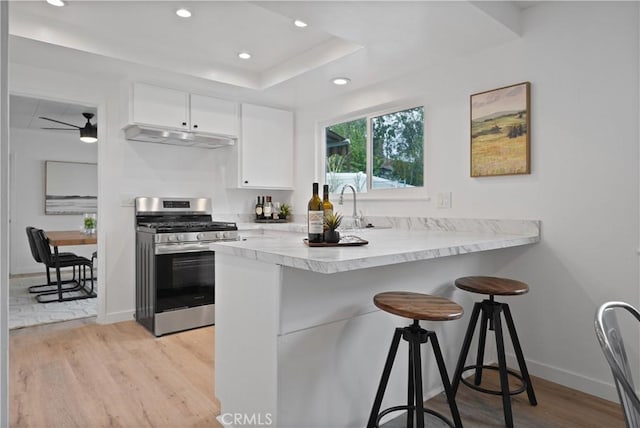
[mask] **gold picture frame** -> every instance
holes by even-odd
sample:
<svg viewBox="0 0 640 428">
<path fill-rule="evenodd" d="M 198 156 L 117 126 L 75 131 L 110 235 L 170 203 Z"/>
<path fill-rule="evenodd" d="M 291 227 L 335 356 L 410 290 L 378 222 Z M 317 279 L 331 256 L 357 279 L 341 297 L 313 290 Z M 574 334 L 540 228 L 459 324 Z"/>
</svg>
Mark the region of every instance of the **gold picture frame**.
<svg viewBox="0 0 640 428">
<path fill-rule="evenodd" d="M 530 81 L 512 85 L 470 95 L 470 173 L 472 177 L 530 174 Z"/>
</svg>

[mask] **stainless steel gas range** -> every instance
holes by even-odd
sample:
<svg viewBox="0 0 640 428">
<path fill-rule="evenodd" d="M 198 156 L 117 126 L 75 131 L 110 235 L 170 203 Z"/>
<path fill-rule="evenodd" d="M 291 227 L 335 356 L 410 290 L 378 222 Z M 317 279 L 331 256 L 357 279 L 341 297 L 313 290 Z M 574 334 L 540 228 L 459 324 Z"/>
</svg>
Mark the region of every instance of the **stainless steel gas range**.
<svg viewBox="0 0 640 428">
<path fill-rule="evenodd" d="M 211 200 L 207 198 L 174 198 L 140 197 L 135 200 L 136 230 L 136 320 L 156 336 L 213 324 L 215 320 L 215 255 L 209 244 L 213 242 L 239 239 L 236 223 L 211 221 Z"/>
</svg>

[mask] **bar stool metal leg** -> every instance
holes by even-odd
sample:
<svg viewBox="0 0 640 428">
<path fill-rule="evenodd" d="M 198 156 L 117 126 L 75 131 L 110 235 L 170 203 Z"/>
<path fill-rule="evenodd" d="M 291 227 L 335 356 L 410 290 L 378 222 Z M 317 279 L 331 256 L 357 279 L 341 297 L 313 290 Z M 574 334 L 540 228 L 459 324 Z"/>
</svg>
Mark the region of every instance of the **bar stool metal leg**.
<svg viewBox="0 0 640 428">
<path fill-rule="evenodd" d="M 400 328 L 396 328 L 392 341 L 379 386 L 374 402 L 374 403 L 367 426 L 367 428 L 375 428 L 378 416 L 383 398 L 395 358 L 404 329 Z"/>
<path fill-rule="evenodd" d="M 481 307 L 481 303 L 475 302 L 469 324 L 463 342 L 462 348 L 454 375 L 452 385 L 452 390 L 454 397 L 457 392 L 467 356 L 469 351 L 474 332 L 476 327 Z"/>
<path fill-rule="evenodd" d="M 412 339 L 414 341 L 412 345 L 414 380 L 415 395 L 416 397 L 415 401 L 416 411 L 416 424 L 417 428 L 424 428 L 424 420 L 423 401 L 424 401 L 422 385 L 422 377 L 421 358 L 419 338 L 416 335 L 420 333 L 415 333 Z"/>
<path fill-rule="evenodd" d="M 406 424 L 407 428 L 413 428 L 414 416 L 414 396 L 415 392 L 414 383 L 414 372 L 413 367 L 414 363 L 413 356 L 413 345 L 410 340 L 408 343 L 409 348 L 408 357 L 408 397 L 407 404 L 408 408 L 407 413 L 407 422 Z"/>
<path fill-rule="evenodd" d="M 493 318 L 494 324 L 498 358 L 498 362 L 502 395 L 505 423 L 508 428 L 513 428 L 513 421 L 511 405 L 511 396 L 509 388 L 508 376 L 504 346 L 504 341 L 500 316 L 501 312 L 498 307 L 494 308 Z"/>
<path fill-rule="evenodd" d="M 430 335 L 431 342 L 434 353 L 444 388 L 447 399 L 453 419 L 456 428 L 462 428 L 462 424 L 452 388 L 450 382 L 442 354 L 436 334 L 435 333 Z"/>
<path fill-rule="evenodd" d="M 525 361 L 519 340 L 516 331 L 512 316 L 508 305 L 504 305 L 504 312 L 505 318 L 512 342 L 521 373 L 526 385 L 526 389 L 529 401 L 531 405 L 537 405 L 537 401 L 535 395 L 532 384 Z"/>
<path fill-rule="evenodd" d="M 489 318 L 489 314 L 487 308 L 483 304 L 481 319 L 480 334 L 479 338 L 477 355 L 476 364 L 475 379 L 474 381 L 475 385 L 480 385 L 482 377 L 482 367 L 484 363 L 484 356 L 486 340 L 487 328 L 487 322 Z"/>
</svg>

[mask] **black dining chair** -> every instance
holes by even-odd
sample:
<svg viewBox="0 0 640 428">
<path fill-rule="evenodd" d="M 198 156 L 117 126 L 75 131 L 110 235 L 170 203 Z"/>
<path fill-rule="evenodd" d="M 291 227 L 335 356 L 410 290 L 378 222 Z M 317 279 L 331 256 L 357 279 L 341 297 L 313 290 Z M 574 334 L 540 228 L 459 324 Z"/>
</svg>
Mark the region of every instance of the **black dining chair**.
<svg viewBox="0 0 640 428">
<path fill-rule="evenodd" d="M 95 250 L 92 254 L 91 259 L 91 263 L 94 270 L 94 273 L 96 268 L 97 267 L 95 263 L 97 260 L 98 256 L 98 252 L 96 251 Z M 97 279 L 96 277 L 92 275 L 92 280 L 96 280 Z"/>
<path fill-rule="evenodd" d="M 58 268 L 78 266 L 78 282 L 76 286 L 72 288 L 63 290 L 61 282 L 57 284 L 58 288 L 54 291 L 48 291 L 40 293 L 36 296 L 36 300 L 40 303 L 47 303 L 57 301 L 69 301 L 97 297 L 94 291 L 93 270 L 92 262 L 88 258 L 80 256 L 60 258 L 57 261 L 55 257 L 51 252 L 49 242 L 43 230 L 39 229 L 33 229 L 32 233 L 38 252 L 40 258 L 47 268 L 56 268 L 56 274 L 58 274 Z M 86 271 L 87 266 L 90 270 L 90 280 L 91 286 L 90 291 L 86 289 L 87 276 Z M 82 293 L 71 296 L 63 296 L 63 294 L 71 292 L 80 292 Z M 57 295 L 57 298 L 46 298 L 45 296 Z M 82 267 L 82 280 L 80 277 L 80 267 Z"/>
<path fill-rule="evenodd" d="M 28 289 L 29 293 L 37 294 L 44 292 L 53 291 L 57 292 L 57 284 L 54 284 L 51 280 L 50 271 L 50 267 L 45 267 L 46 271 L 47 282 L 46 284 L 30 286 Z M 38 263 L 43 263 L 40 257 L 36 243 L 32 231 L 37 228 L 26 226 L 26 233 L 30 250 L 33 258 Z M 76 265 L 72 265 L 73 273 L 72 279 L 62 280 L 62 284 L 74 283 L 74 286 L 70 287 L 63 287 L 63 291 L 71 290 L 76 288 L 78 284 L 78 280 L 76 280 Z M 79 257 L 75 254 L 70 252 L 63 252 L 58 254 L 58 257 L 62 258 L 68 258 Z"/>
</svg>

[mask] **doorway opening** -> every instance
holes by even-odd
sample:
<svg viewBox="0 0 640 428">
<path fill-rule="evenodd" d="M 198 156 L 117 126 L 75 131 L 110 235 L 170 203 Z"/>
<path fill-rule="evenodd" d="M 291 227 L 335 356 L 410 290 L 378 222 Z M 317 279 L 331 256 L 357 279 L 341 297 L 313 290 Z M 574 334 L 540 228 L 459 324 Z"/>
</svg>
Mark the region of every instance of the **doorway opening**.
<svg viewBox="0 0 640 428">
<path fill-rule="evenodd" d="M 9 330 L 43 324 L 85 318 L 96 320 L 98 306 L 97 297 L 70 300 L 85 295 L 92 288 L 97 294 L 97 252 L 96 237 L 98 197 L 98 147 L 96 143 L 98 112 L 95 106 L 42 99 L 35 97 L 11 94 L 9 102 L 9 158 L 10 166 L 9 201 L 10 231 L 9 266 L 10 279 L 9 296 Z M 75 245 L 69 241 L 59 244 L 59 252 L 69 253 L 66 257 L 84 261 L 85 269 L 80 265 L 61 268 L 61 287 L 66 290 L 59 302 L 56 268 L 46 265 L 38 254 L 38 246 L 27 238 L 35 236 L 28 228 L 40 229 L 52 236 L 56 232 L 72 232 L 88 238 Z M 46 245 L 53 255 L 55 249 Z M 71 262 L 60 265 L 75 265 Z"/>
</svg>

